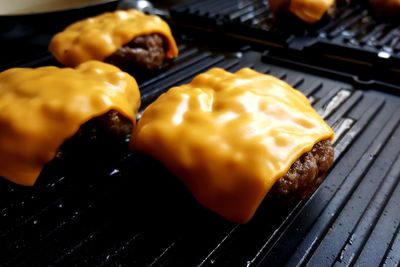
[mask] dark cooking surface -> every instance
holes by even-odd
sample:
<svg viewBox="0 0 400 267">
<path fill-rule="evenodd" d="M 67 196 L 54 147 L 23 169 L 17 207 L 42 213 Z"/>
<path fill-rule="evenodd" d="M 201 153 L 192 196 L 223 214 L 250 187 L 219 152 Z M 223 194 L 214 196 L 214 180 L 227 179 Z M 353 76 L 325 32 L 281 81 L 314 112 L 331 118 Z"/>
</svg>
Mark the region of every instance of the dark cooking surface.
<svg viewBox="0 0 400 267">
<path fill-rule="evenodd" d="M 325 18 L 319 23 L 310 26 L 291 18 L 287 18 L 276 23 L 269 9 L 267 1 L 249 0 L 208 0 L 204 1 L 190 0 L 182 4 L 178 4 L 171 9 L 172 21 L 181 26 L 215 32 L 220 35 L 241 39 L 249 43 L 261 44 L 274 49 L 284 49 L 283 54 L 287 53 L 288 49 L 294 52 L 298 52 L 305 59 L 314 60 L 313 65 L 328 60 L 335 63 L 339 69 L 347 68 L 351 71 L 361 73 L 367 79 L 377 78 L 399 81 L 398 75 L 400 71 L 400 31 L 398 18 L 383 16 L 379 16 L 367 8 L 365 4 L 339 5 L 334 18 Z"/>
<path fill-rule="evenodd" d="M 390 267 L 400 264 L 400 183 L 400 99 L 397 88 L 388 82 L 362 82 L 352 74 L 314 66 L 290 57 L 279 57 L 269 51 L 261 53 L 257 47 L 232 48 L 234 43 L 219 39 L 220 47 L 211 48 L 201 45 L 202 38 L 191 40 L 179 37 L 181 55 L 165 69 L 148 76 L 138 78 L 142 94 L 143 108 L 171 86 L 189 82 L 195 75 L 212 67 L 221 67 L 232 71 L 247 67 L 279 77 L 307 95 L 316 109 L 336 131 L 335 150 L 337 160 L 325 181 L 311 198 L 288 207 L 276 207 L 264 202 L 254 218 L 247 225 L 234 225 L 204 209 L 197 204 L 182 184 L 158 163 L 145 155 L 131 154 L 104 162 L 95 162 L 86 158 L 88 167 L 82 169 L 64 161 L 55 161 L 46 168 L 34 187 L 20 187 L 0 178 L 0 266 L 46 266 L 50 265 L 73 266 L 212 266 L 277 266 L 281 265 L 344 266 L 355 264 L 359 266 L 376 266 L 383 263 Z M 29 35 L 18 35 L 22 32 L 10 24 L 1 24 L 14 34 L 9 36 L 2 32 L 0 38 L 6 38 L 8 46 L 25 39 L 26 52 L 16 55 L 17 50 L 1 51 L 0 68 L 19 66 L 31 67 L 57 64 L 45 50 L 51 31 L 58 27 L 56 22 L 46 30 L 24 22 L 22 29 L 29 29 Z M 212 1 L 202 1 L 204 7 L 212 6 Z M 49 24 L 48 20 L 35 22 L 41 25 Z M 286 34 L 276 33 L 277 38 Z"/>
<path fill-rule="evenodd" d="M 356 90 L 357 84 L 351 84 L 308 73 L 303 70 L 287 68 L 266 56 L 261 60 L 261 54 L 248 48 L 227 54 L 213 52 L 181 43 L 181 56 L 163 72 L 140 82 L 144 105 L 171 86 L 187 82 L 195 75 L 211 67 L 220 67 L 233 71 L 243 67 L 250 67 L 265 73 L 269 73 L 285 80 L 308 96 L 315 107 L 336 131 L 335 151 L 337 160 L 326 180 L 315 194 L 308 200 L 286 208 L 270 207 L 267 202 L 259 209 L 254 219 L 248 225 L 234 225 L 203 209 L 196 203 L 184 187 L 161 166 L 146 156 L 131 154 L 109 166 L 96 167 L 84 172 L 67 168 L 60 161 L 50 165 L 33 188 L 18 187 L 1 179 L 0 238 L 3 248 L 0 252 L 0 261 L 6 266 L 62 264 L 66 266 L 81 265 L 160 265 L 169 266 L 214 265 L 256 265 L 261 263 L 273 266 L 285 263 L 344 264 L 349 262 L 366 263 L 399 263 L 398 251 L 399 241 L 398 230 L 400 215 L 397 211 L 400 203 L 398 176 L 400 171 L 399 144 L 400 126 L 399 97 L 372 90 Z M 45 58 L 41 61 L 25 64 L 27 66 L 55 63 Z"/>
</svg>

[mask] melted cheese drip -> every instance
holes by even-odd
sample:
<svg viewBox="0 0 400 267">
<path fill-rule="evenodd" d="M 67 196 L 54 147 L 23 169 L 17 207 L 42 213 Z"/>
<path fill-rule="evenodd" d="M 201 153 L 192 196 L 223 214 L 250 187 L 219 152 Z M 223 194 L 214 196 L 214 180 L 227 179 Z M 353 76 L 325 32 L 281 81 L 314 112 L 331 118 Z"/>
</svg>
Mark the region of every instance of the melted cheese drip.
<svg viewBox="0 0 400 267">
<path fill-rule="evenodd" d="M 119 112 L 134 123 L 135 119 L 135 114 L 140 104 L 140 94 L 134 78 L 115 67 L 104 63 L 92 61 L 80 65 L 77 69 L 50 67 L 43 67 L 35 69 L 23 68 L 13 68 L 0 73 L 0 175 L 16 183 L 23 185 L 33 185 L 44 165 L 54 158 L 56 152 L 64 140 L 74 135 L 82 124 L 94 117 L 104 114 L 112 109 Z"/>
<path fill-rule="evenodd" d="M 249 69 L 243 69 L 233 74 L 220 69 L 213 69 L 194 78 L 191 83 L 171 89 L 146 108 L 133 134 L 131 142 L 131 149 L 146 152 L 159 160 L 184 182 L 199 202 L 208 208 L 228 219 L 236 222 L 245 223 L 252 217 L 261 202 L 274 183 L 287 172 L 291 165 L 304 153 L 310 151 L 317 142 L 333 138 L 334 133 L 308 102 L 307 98 L 284 82 L 272 76 L 261 74 Z"/>
<path fill-rule="evenodd" d="M 327 11 L 335 4 L 335 0 L 291 0 L 289 8 L 290 12 L 294 13 L 298 17 L 303 20 L 309 23 L 314 23 L 318 22 Z"/>
<path fill-rule="evenodd" d="M 175 58 L 178 54 L 178 50 L 170 29 L 167 23 L 157 16 L 146 15 L 136 10 L 117 11 L 112 13 L 107 13 L 91 18 L 86 19 L 75 23 L 66 28 L 63 32 L 56 34 L 50 42 L 49 49 L 53 54 L 57 60 L 67 66 L 73 67 L 89 60 L 97 60 L 102 61 L 106 58 L 138 36 L 158 33 L 165 37 L 168 43 L 167 58 Z"/>
</svg>

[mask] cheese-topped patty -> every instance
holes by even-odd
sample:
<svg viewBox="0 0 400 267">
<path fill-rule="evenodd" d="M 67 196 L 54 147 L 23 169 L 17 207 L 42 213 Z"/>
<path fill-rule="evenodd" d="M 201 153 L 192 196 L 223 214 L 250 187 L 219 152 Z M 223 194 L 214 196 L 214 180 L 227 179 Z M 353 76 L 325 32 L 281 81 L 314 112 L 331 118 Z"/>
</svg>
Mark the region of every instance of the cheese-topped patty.
<svg viewBox="0 0 400 267">
<path fill-rule="evenodd" d="M 184 182 L 200 203 L 230 220 L 243 223 L 250 219 L 265 196 L 277 180 L 285 174 L 296 160 L 320 141 L 332 139 L 334 134 L 332 130 L 312 107 L 305 96 L 277 78 L 245 68 L 233 74 L 216 68 L 195 77 L 191 83 L 170 89 L 146 108 L 133 133 L 131 144 L 131 149 L 146 152 L 162 162 L 178 177 Z"/>
<path fill-rule="evenodd" d="M 288 11 L 307 23 L 315 23 L 321 20 L 322 17 L 335 5 L 336 1 L 334 0 L 269 0 L 271 10 L 276 13 L 283 10 Z"/>
<path fill-rule="evenodd" d="M 24 185 L 33 185 L 44 165 L 52 159 L 60 146 L 65 140 L 75 134 L 81 125 L 93 118 L 106 113 L 111 110 L 115 110 L 135 124 L 135 116 L 140 104 L 140 94 L 135 79 L 128 74 L 111 65 L 95 61 L 91 61 L 80 65 L 76 69 L 51 67 L 29 68 L 13 68 L 0 73 L 0 175 L 16 183 Z"/>
<path fill-rule="evenodd" d="M 167 58 L 175 58 L 178 54 L 178 50 L 170 29 L 167 23 L 157 16 L 147 15 L 136 10 L 131 9 L 105 13 L 100 15 L 77 22 L 69 26 L 63 31 L 55 35 L 51 41 L 49 47 L 50 52 L 54 55 L 57 60 L 67 66 L 73 67 L 83 62 L 90 60 L 97 60 L 102 61 L 114 53 L 120 48 L 132 41 L 136 37 L 154 34 L 158 34 L 164 37 L 168 45 L 166 54 Z"/>
</svg>

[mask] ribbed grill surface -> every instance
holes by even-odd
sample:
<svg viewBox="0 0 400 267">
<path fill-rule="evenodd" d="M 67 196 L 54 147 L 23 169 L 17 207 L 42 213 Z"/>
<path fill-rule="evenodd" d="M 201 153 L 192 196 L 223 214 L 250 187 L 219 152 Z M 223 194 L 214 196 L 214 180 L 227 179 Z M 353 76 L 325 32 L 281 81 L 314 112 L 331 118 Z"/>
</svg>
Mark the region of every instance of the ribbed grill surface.
<svg viewBox="0 0 400 267">
<path fill-rule="evenodd" d="M 370 10 L 364 5 L 359 4 L 347 5 L 339 5 L 333 18 L 325 18 L 315 25 L 306 25 L 289 17 L 277 23 L 273 18 L 268 5 L 268 1 L 244 0 L 208 0 L 204 1 L 194 0 L 173 7 L 171 11 L 173 20 L 182 25 L 216 31 L 224 35 L 268 45 L 272 47 L 291 48 L 298 50 L 311 49 L 311 53 L 316 52 L 326 55 L 332 55 L 356 62 L 363 62 L 363 64 L 379 64 L 385 67 L 390 66 L 397 69 L 400 61 L 400 30 L 398 20 L 393 17 L 381 16 Z"/>
<path fill-rule="evenodd" d="M 58 161 L 49 165 L 34 188 L 19 187 L 0 179 L 0 261 L 3 266 L 34 266 L 38 265 L 89 266 L 217 266 L 296 265 L 377 265 L 385 263 L 389 266 L 400 264 L 399 222 L 400 126 L 399 97 L 372 90 L 355 90 L 354 85 L 306 73 L 300 69 L 282 67 L 277 63 L 271 64 L 268 58 L 248 48 L 230 54 L 216 53 L 195 46 L 180 45 L 181 57 L 157 75 L 140 81 L 143 102 L 145 106 L 170 87 L 190 81 L 195 75 L 212 67 L 220 67 L 233 71 L 247 67 L 279 77 L 304 93 L 336 132 L 334 145 L 336 157 L 335 164 L 325 181 L 310 199 L 287 207 L 273 207 L 264 202 L 253 220 L 245 225 L 232 224 L 209 212 L 196 203 L 182 184 L 157 162 L 144 155 L 129 154 L 113 163 L 85 171 L 73 170 Z M 48 56 L 24 66 L 54 64 Z"/>
</svg>

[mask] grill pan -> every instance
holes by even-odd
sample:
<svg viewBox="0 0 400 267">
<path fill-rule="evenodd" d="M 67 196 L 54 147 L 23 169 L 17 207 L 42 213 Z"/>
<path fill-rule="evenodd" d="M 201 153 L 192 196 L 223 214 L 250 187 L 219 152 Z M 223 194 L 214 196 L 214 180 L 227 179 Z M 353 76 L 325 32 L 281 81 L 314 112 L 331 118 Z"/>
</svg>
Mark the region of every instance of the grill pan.
<svg viewBox="0 0 400 267">
<path fill-rule="evenodd" d="M 181 26 L 194 28 L 207 31 L 217 32 L 228 37 L 232 37 L 257 44 L 261 44 L 272 49 L 283 49 L 284 54 L 292 50 L 303 56 L 302 61 L 309 59 L 316 59 L 313 63 L 321 62 L 321 58 L 335 63 L 339 69 L 347 68 L 354 72 L 364 70 L 363 74 L 367 77 L 378 77 L 385 80 L 399 81 L 398 75 L 400 71 L 400 32 L 399 19 L 383 17 L 368 9 L 365 4 L 359 3 L 348 5 L 339 5 L 333 18 L 324 18 L 321 22 L 311 26 L 289 17 L 281 21 L 275 21 L 269 9 L 268 1 L 242 0 L 209 0 L 203 1 L 193 0 L 174 6 L 171 10 L 172 21 Z M 349 63 L 354 68 L 348 67 Z"/>
<path fill-rule="evenodd" d="M 34 187 L 20 187 L 0 178 L 0 261 L 2 266 L 253 266 L 307 265 L 316 266 L 386 265 L 393 266 L 400 264 L 400 212 L 400 187 L 399 183 L 400 169 L 400 107 L 397 87 L 386 83 L 375 82 L 363 83 L 354 76 L 274 56 L 267 51 L 248 46 L 226 47 L 226 42 L 216 48 L 202 45 L 200 39 L 182 36 L 178 41 L 181 54 L 179 58 L 159 73 L 139 79 L 142 96 L 143 108 L 171 86 L 189 82 L 194 76 L 212 67 L 219 67 L 232 71 L 247 67 L 281 78 L 306 95 L 316 109 L 335 130 L 335 163 L 325 181 L 309 199 L 286 206 L 273 206 L 265 200 L 253 219 L 246 225 L 233 224 L 204 209 L 196 202 L 183 185 L 158 162 L 142 154 L 130 153 L 103 163 L 87 161 L 87 168 L 83 169 L 57 159 L 47 166 Z M 48 53 L 16 63 L 2 61 L 3 68 L 15 65 L 29 67 L 57 64 Z"/>
</svg>

